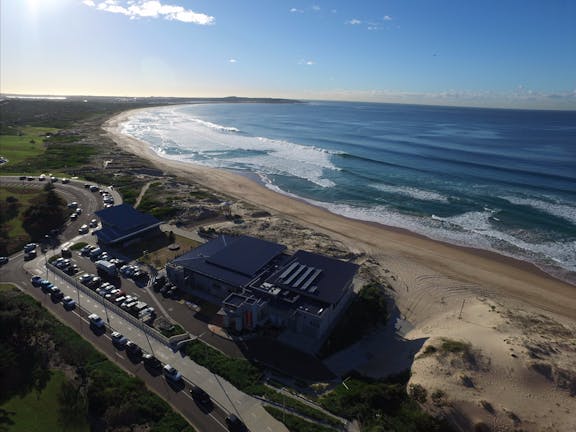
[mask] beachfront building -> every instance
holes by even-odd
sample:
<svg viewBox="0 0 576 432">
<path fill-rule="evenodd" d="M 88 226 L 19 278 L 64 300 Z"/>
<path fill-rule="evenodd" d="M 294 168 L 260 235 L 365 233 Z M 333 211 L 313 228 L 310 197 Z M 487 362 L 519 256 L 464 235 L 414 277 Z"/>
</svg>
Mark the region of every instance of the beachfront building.
<svg viewBox="0 0 576 432">
<path fill-rule="evenodd" d="M 235 237 L 223 235 L 177 258 L 168 264 L 166 268 L 168 278 L 182 290 L 201 296 L 221 306 L 222 326 L 239 332 L 265 326 L 272 326 L 282 330 L 280 339 L 301 349 L 313 352 L 317 350 L 353 296 L 353 280 L 358 269 L 357 265 L 314 253 L 299 251 L 292 255 L 285 254 L 285 246 L 246 236 Z"/>
<path fill-rule="evenodd" d="M 99 243 L 105 245 L 124 245 L 135 239 L 156 234 L 160 232 L 159 226 L 163 223 L 151 215 L 140 212 L 128 204 L 123 204 L 99 210 L 95 212 L 102 224 L 102 229 L 95 231 Z"/>
</svg>

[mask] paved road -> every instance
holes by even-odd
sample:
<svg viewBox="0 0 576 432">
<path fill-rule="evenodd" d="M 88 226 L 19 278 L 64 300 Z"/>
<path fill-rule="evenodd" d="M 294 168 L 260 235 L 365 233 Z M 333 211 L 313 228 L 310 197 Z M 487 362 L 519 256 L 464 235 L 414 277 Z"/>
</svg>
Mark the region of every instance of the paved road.
<svg viewBox="0 0 576 432">
<path fill-rule="evenodd" d="M 59 319 L 73 328 L 117 364 L 142 379 L 148 387 L 159 394 L 184 416 L 200 431 L 211 431 L 226 430 L 223 419 L 226 413 L 234 413 L 242 418 L 251 431 L 282 432 L 288 431 L 283 424 L 277 421 L 266 412 L 259 401 L 241 392 L 226 381 L 193 362 L 179 352 L 175 352 L 155 339 L 147 336 L 144 332 L 104 306 L 105 300 L 101 303 L 86 295 L 46 268 L 45 263 L 49 256 L 57 251 L 49 250 L 47 254 L 25 263 L 21 252 L 12 256 L 9 263 L 0 269 L 0 281 L 5 282 L 13 282 L 23 290 L 41 301 L 43 305 Z M 146 351 L 153 352 L 162 362 L 171 364 L 181 372 L 188 383 L 193 382 L 207 391 L 216 405 L 215 410 L 207 415 L 200 410 L 185 391 L 177 391 L 167 384 L 164 378 L 151 376 L 142 365 L 132 363 L 123 352 L 117 351 L 105 336 L 96 337 L 83 317 L 90 313 L 96 313 L 108 320 L 112 329 L 119 331 L 142 347 Z M 32 287 L 29 279 L 35 273 L 50 280 L 62 289 L 65 295 L 69 295 L 76 299 L 81 307 L 77 311 L 66 312 L 60 303 L 55 304 L 39 289 Z M 58 190 L 67 197 L 80 203 L 85 210 L 79 222 L 91 219 L 90 215 L 101 205 L 100 195 L 83 188 L 83 183 L 77 182 L 70 185 L 59 185 Z M 72 237 L 77 236 L 77 228 L 71 223 L 61 235 L 61 241 L 77 241 Z M 2 176 L 2 183 L 8 180 Z"/>
</svg>

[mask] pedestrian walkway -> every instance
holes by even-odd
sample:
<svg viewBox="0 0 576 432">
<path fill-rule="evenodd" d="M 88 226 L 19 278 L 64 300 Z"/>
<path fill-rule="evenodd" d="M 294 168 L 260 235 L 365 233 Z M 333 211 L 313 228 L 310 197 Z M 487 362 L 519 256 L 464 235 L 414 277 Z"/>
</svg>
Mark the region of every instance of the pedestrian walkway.
<svg viewBox="0 0 576 432">
<path fill-rule="evenodd" d="M 200 243 L 205 243 L 206 240 L 199 236 L 196 231 L 191 231 L 185 230 L 174 225 L 168 224 L 164 224 L 160 225 L 161 232 L 168 232 L 172 231 L 176 235 L 177 235 L 191 239 Z"/>
</svg>

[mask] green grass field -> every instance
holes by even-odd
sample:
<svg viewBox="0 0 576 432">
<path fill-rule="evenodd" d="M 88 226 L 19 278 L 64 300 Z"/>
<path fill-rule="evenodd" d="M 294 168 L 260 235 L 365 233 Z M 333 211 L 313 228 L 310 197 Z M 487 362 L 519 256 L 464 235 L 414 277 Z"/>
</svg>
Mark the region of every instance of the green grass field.
<svg viewBox="0 0 576 432">
<path fill-rule="evenodd" d="M 39 155 L 45 151 L 43 141 L 45 134 L 49 132 L 54 133 L 59 130 L 54 128 L 34 127 L 24 127 L 19 129 L 22 135 L 0 135 L 0 155 L 8 160 L 12 165 L 20 162 L 28 158 Z"/>
<path fill-rule="evenodd" d="M 5 222 L 7 228 L 6 232 L 8 233 L 8 241 L 19 239 L 23 242 L 27 242 L 29 240 L 29 236 L 22 226 L 22 219 L 21 217 L 30 205 L 30 202 L 42 192 L 42 190 L 37 188 L 29 187 L 25 185 L 5 186 L 0 187 L 0 202 L 5 205 L 7 197 L 13 197 L 17 199 L 19 204 L 18 215 Z"/>
<path fill-rule="evenodd" d="M 57 431 L 62 429 L 58 421 L 58 393 L 62 384 L 66 379 L 62 371 L 53 371 L 50 380 L 39 395 L 34 390 L 23 397 L 15 396 L 0 406 L 8 420 L 3 425 L 7 432 L 48 432 Z M 79 426 L 74 432 L 80 432 L 89 431 L 88 425 Z"/>
</svg>

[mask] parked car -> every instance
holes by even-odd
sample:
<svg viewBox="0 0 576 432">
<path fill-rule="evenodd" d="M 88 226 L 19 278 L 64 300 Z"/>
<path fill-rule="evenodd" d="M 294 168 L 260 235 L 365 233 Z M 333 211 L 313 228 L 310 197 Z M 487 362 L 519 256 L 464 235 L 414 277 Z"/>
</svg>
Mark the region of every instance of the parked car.
<svg viewBox="0 0 576 432">
<path fill-rule="evenodd" d="M 62 303 L 65 309 L 67 310 L 71 310 L 75 308 L 76 304 L 75 300 L 68 296 L 66 296 L 62 299 Z"/>
<path fill-rule="evenodd" d="M 93 277 L 93 275 L 87 273 L 83 273 L 79 278 L 79 281 L 83 284 L 85 284 L 89 282 Z"/>
<path fill-rule="evenodd" d="M 141 348 L 134 342 L 129 340 L 126 344 L 126 350 L 127 354 L 133 358 L 141 358 L 143 353 Z"/>
<path fill-rule="evenodd" d="M 68 203 L 67 207 L 70 209 L 76 209 L 78 207 L 78 203 L 74 201 L 69 203 Z"/>
<path fill-rule="evenodd" d="M 158 288 L 158 289 L 162 287 L 166 282 L 166 276 L 162 275 L 161 276 L 157 276 L 154 280 L 152 284 L 152 286 L 154 289 Z"/>
<path fill-rule="evenodd" d="M 0 259 L 0 265 L 3 265 L 8 263 L 9 262 L 9 258 L 6 256 L 1 256 Z"/>
<path fill-rule="evenodd" d="M 155 370 L 159 370 L 162 366 L 161 362 L 154 356 L 151 354 L 147 353 L 145 354 L 144 354 L 142 359 L 144 364 L 147 368 Z"/>
<path fill-rule="evenodd" d="M 43 279 L 41 276 L 35 275 L 33 277 L 32 275 L 31 281 L 32 285 L 38 288 L 43 280 Z"/>
<path fill-rule="evenodd" d="M 25 253 L 35 251 L 38 245 L 35 243 L 29 243 L 25 245 L 23 249 L 23 253 L 24 251 Z"/>
<path fill-rule="evenodd" d="M 60 289 L 58 287 L 54 286 L 55 287 L 52 287 L 50 294 L 52 300 L 57 302 L 63 299 L 64 295 Z"/>
<path fill-rule="evenodd" d="M 89 223 L 89 227 L 92 228 L 96 228 L 98 226 L 98 222 L 97 219 L 91 219 Z"/>
<path fill-rule="evenodd" d="M 43 292 L 45 293 L 49 293 L 53 290 L 52 289 L 54 286 L 51 282 L 47 280 L 43 280 L 40 285 Z"/>
<path fill-rule="evenodd" d="M 92 314 L 88 316 L 88 317 L 91 327 L 95 328 L 96 329 L 105 329 L 105 324 L 101 317 L 100 317 L 96 314 Z"/>
<path fill-rule="evenodd" d="M 115 331 L 111 333 L 112 344 L 113 343 L 116 347 L 121 347 L 125 346 L 128 341 L 129 340 L 120 333 L 116 331 Z"/>
<path fill-rule="evenodd" d="M 101 278 L 97 276 L 93 276 L 85 285 L 94 290 L 99 287 L 100 287 L 101 282 Z"/>
<path fill-rule="evenodd" d="M 165 364 L 163 368 L 163 373 L 165 377 L 169 380 L 173 382 L 178 382 L 182 379 L 182 375 L 181 374 L 177 369 L 172 366 L 168 364 Z"/>
<path fill-rule="evenodd" d="M 37 257 L 37 254 L 35 250 L 32 251 L 28 252 L 27 251 L 24 255 L 24 259 L 25 261 L 29 261 Z"/>
<path fill-rule="evenodd" d="M 189 390 L 191 395 L 195 402 L 205 407 L 210 407 L 212 404 L 212 402 L 209 395 L 203 389 L 196 385 L 192 384 L 190 390 Z"/>
<path fill-rule="evenodd" d="M 78 229 L 79 234 L 83 235 L 88 233 L 89 229 L 88 225 L 84 224 Z"/>
<path fill-rule="evenodd" d="M 225 419 L 225 421 L 229 431 L 234 432 L 242 432 L 246 430 L 246 427 L 242 421 L 234 414 L 229 414 Z"/>
</svg>

